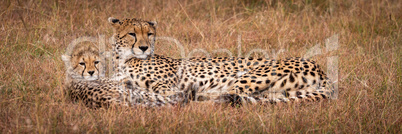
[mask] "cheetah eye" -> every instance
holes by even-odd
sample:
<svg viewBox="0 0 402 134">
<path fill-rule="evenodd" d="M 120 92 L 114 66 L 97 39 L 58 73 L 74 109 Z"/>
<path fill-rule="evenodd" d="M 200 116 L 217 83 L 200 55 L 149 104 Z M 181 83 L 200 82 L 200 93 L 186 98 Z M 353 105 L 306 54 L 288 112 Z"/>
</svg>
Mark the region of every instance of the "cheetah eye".
<svg viewBox="0 0 402 134">
<path fill-rule="evenodd" d="M 127 33 L 130 35 L 134 37 L 137 35 L 134 33 Z"/>
<path fill-rule="evenodd" d="M 83 62 L 78 63 L 83 66 L 85 66 L 85 63 Z"/>
<path fill-rule="evenodd" d="M 100 62 L 98 61 L 94 61 L 94 64 L 98 64 Z"/>
<path fill-rule="evenodd" d="M 150 36 L 154 35 L 154 33 L 148 33 L 148 36 Z"/>
</svg>

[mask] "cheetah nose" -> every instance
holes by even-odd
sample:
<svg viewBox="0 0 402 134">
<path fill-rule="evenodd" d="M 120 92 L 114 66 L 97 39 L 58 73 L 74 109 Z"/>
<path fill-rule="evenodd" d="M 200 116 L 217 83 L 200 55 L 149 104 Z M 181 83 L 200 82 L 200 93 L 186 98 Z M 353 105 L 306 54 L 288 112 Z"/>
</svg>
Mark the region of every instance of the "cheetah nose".
<svg viewBox="0 0 402 134">
<path fill-rule="evenodd" d="M 92 76 L 94 73 L 94 71 L 88 71 L 88 73 Z"/>
<path fill-rule="evenodd" d="M 148 46 L 139 46 L 139 49 L 143 51 L 144 53 L 148 48 Z"/>
</svg>

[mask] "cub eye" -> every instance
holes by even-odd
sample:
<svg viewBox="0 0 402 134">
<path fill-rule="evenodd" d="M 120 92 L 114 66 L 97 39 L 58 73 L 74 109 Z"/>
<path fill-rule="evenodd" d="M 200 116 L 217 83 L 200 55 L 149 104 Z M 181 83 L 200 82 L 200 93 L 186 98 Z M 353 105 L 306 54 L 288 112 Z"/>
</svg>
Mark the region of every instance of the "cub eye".
<svg viewBox="0 0 402 134">
<path fill-rule="evenodd" d="M 100 62 L 98 61 L 94 61 L 94 64 L 98 64 Z"/>
<path fill-rule="evenodd" d="M 134 37 L 137 35 L 134 33 L 127 33 L 130 35 Z"/>
<path fill-rule="evenodd" d="M 83 66 L 85 66 L 85 63 L 83 62 L 78 63 Z"/>
<path fill-rule="evenodd" d="M 154 35 L 154 33 L 148 33 L 148 36 L 150 36 Z"/>
</svg>

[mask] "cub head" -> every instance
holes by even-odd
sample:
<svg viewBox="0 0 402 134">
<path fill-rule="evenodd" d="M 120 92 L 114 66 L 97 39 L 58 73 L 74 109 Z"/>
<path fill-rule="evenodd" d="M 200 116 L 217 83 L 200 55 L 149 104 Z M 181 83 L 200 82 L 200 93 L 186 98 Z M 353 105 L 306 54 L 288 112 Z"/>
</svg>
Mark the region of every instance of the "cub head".
<svg viewBox="0 0 402 134">
<path fill-rule="evenodd" d="M 68 75 L 70 75 L 72 79 L 77 79 L 94 80 L 98 79 L 102 73 L 102 66 L 100 60 L 99 51 L 98 47 L 94 44 L 90 43 L 80 43 L 82 44 L 78 44 L 74 47 L 71 55 L 63 55 L 63 59 L 66 63 L 66 61 L 70 61 L 70 66 L 68 70 Z"/>
<path fill-rule="evenodd" d="M 153 54 L 155 41 L 156 31 L 156 27 L 157 23 L 152 21 L 145 21 L 138 19 L 132 18 L 134 19 L 127 19 L 121 20 L 111 17 L 107 19 L 114 29 L 114 33 L 113 37 L 115 40 L 113 46 L 116 50 L 121 59 L 126 59 L 132 57 L 144 59 Z"/>
</svg>

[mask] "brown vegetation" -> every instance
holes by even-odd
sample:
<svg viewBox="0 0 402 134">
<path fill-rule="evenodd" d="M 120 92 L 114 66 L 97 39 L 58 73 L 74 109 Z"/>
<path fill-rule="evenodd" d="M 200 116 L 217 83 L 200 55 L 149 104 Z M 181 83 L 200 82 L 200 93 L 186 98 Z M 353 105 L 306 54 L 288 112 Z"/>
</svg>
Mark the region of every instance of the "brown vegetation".
<svg viewBox="0 0 402 134">
<path fill-rule="evenodd" d="M 336 0 L 303 0 L 290 1 L 268 0 L 234 1 L 230 0 L 218 1 L 207 0 L 193 1 L 189 0 L 171 1 L 160 0 L 149 2 L 140 0 L 136 1 L 125 0 L 110 2 L 95 0 L 89 2 L 73 1 L 2 1 L 0 5 L 0 116 L 0 133 L 15 133 L 19 132 L 40 133 L 68 133 L 72 132 L 127 133 L 131 132 L 144 133 L 160 133 L 164 132 L 177 133 L 205 132 L 214 133 L 260 133 L 264 132 L 281 133 L 320 133 L 324 132 L 335 133 L 401 133 L 402 50 L 401 46 L 402 2 L 395 0 L 358 0 L 354 1 Z M 183 44 L 187 55 L 192 49 L 201 48 L 211 52 L 216 49 L 225 48 L 237 55 L 237 38 L 241 36 L 242 45 L 241 50 L 243 56 L 252 49 L 276 50 L 286 49 L 279 57 L 303 56 L 308 49 L 318 44 L 325 49 L 325 39 L 337 34 L 339 38 L 339 48 L 335 51 L 325 52 L 312 58 L 325 67 L 327 56 L 339 56 L 339 100 L 316 103 L 291 105 L 247 106 L 238 108 L 199 103 L 195 103 L 182 107 L 149 109 L 137 108 L 117 108 L 93 110 L 72 102 L 65 96 L 62 87 L 64 76 L 64 65 L 60 58 L 68 44 L 74 39 L 84 36 L 96 36 L 103 34 L 110 38 L 113 29 L 108 25 L 107 18 L 111 16 L 118 18 L 130 18 L 134 17 L 158 21 L 158 36 L 174 37 Z M 181 57 L 174 44 L 165 42 L 157 42 L 156 53 L 176 57 Z M 223 52 L 214 56 L 226 56 Z"/>
</svg>

